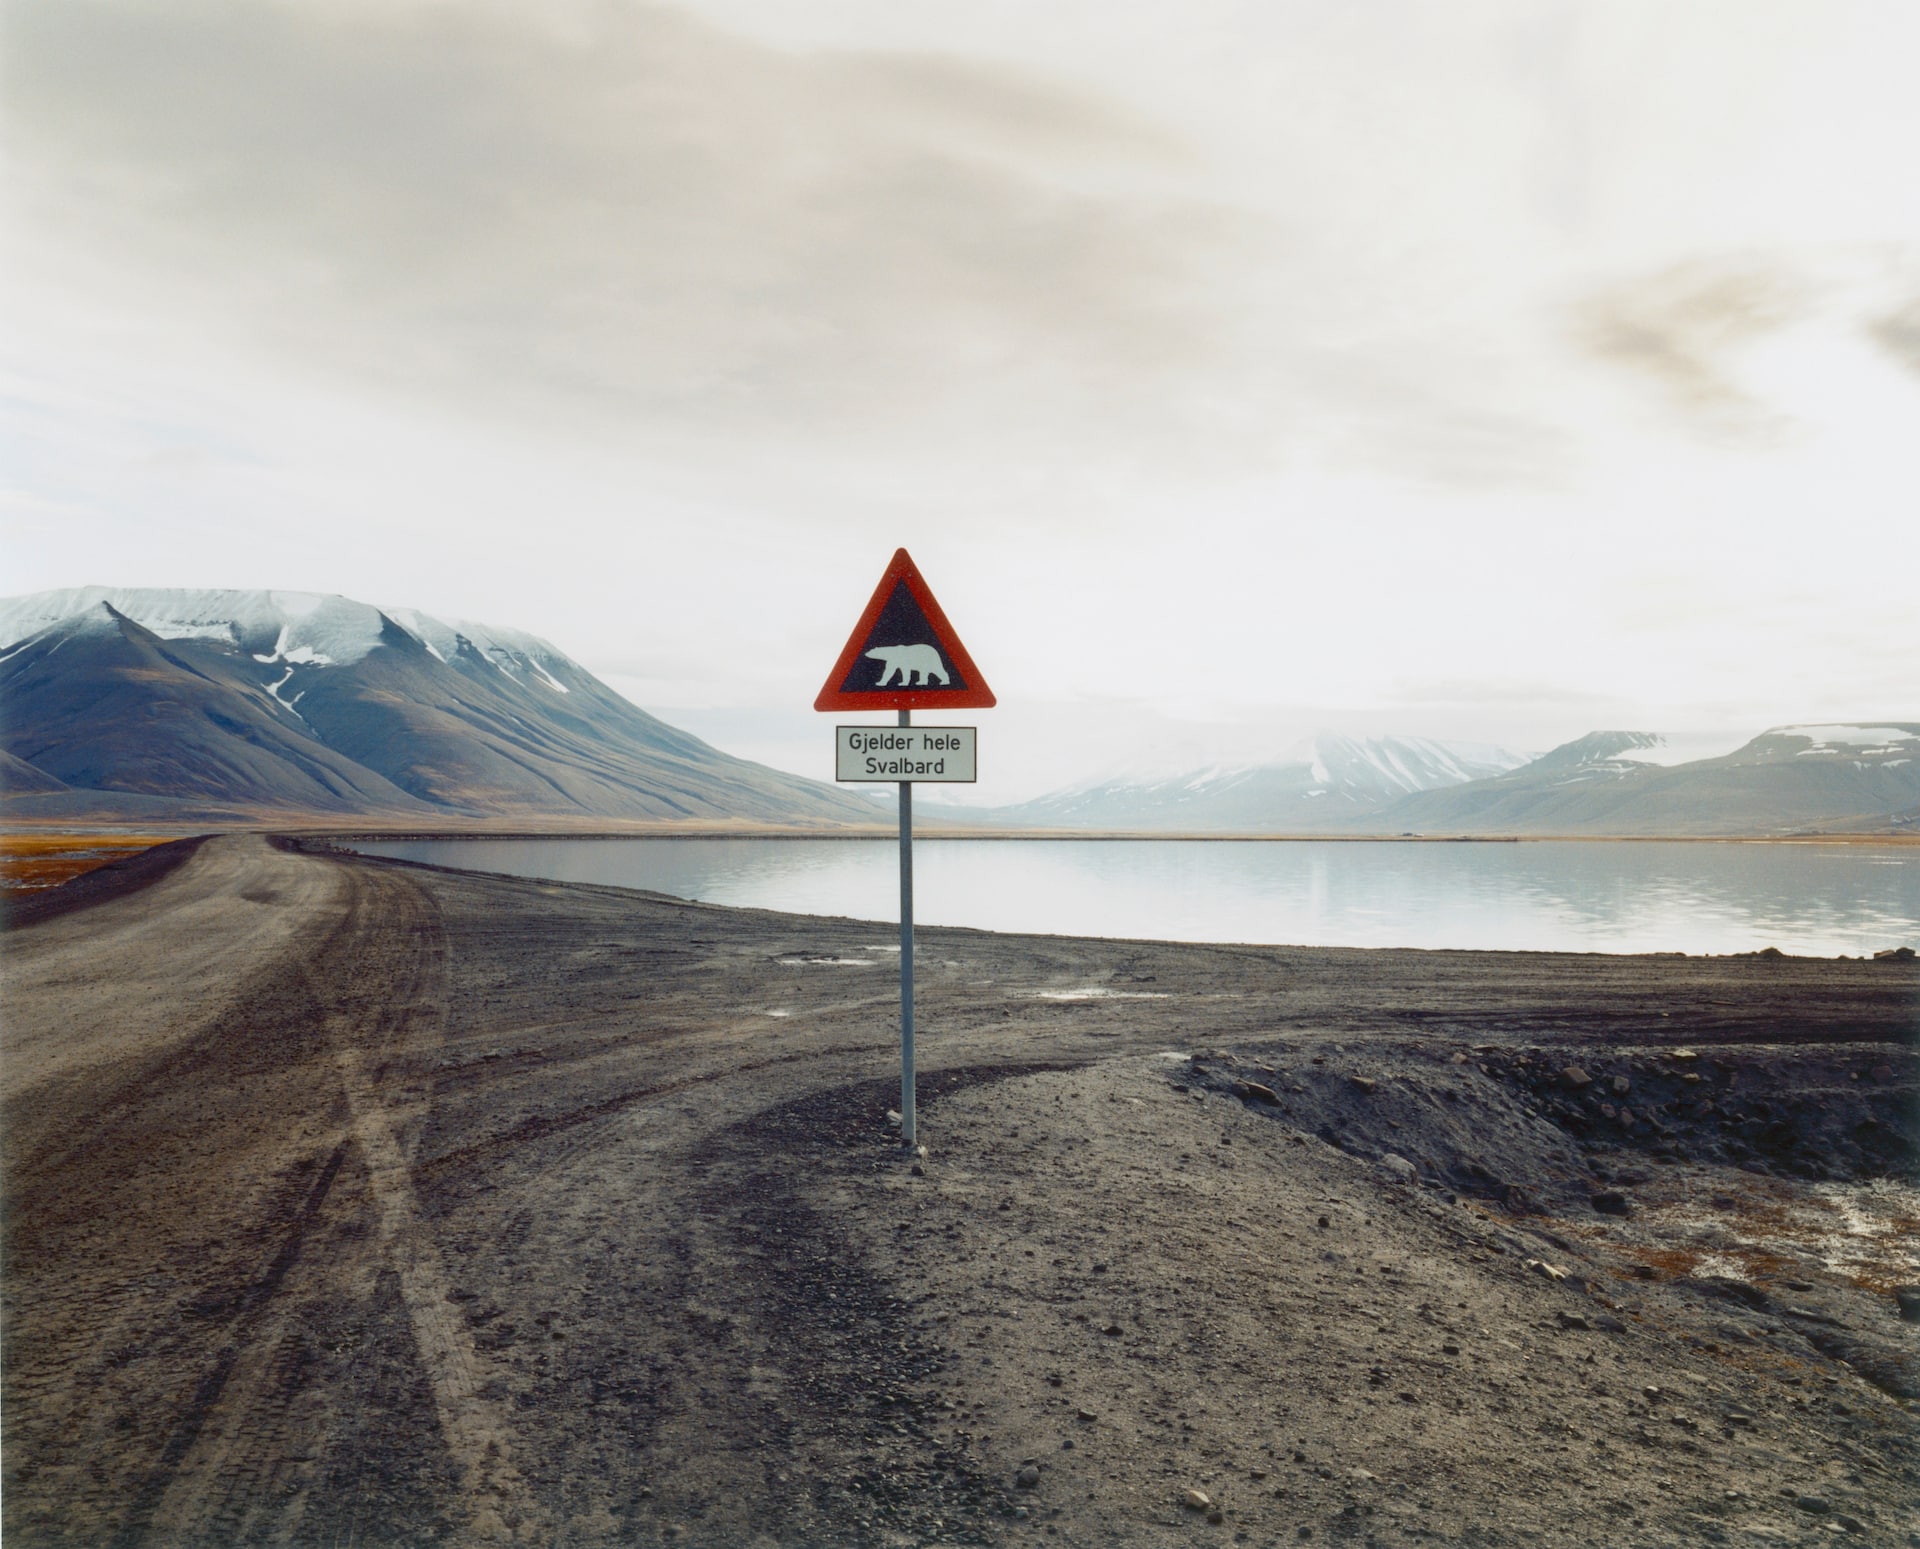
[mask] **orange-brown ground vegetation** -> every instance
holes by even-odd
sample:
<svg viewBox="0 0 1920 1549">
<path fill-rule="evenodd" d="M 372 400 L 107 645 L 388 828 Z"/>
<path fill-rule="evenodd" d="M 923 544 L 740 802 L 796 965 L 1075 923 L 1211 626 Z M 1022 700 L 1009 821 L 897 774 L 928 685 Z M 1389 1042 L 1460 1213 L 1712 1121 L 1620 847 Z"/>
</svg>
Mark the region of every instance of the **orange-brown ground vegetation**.
<svg viewBox="0 0 1920 1549">
<path fill-rule="evenodd" d="M 0 835 L 0 889 L 35 889 L 56 886 L 82 874 L 165 841 L 164 835 L 36 833 Z"/>
</svg>

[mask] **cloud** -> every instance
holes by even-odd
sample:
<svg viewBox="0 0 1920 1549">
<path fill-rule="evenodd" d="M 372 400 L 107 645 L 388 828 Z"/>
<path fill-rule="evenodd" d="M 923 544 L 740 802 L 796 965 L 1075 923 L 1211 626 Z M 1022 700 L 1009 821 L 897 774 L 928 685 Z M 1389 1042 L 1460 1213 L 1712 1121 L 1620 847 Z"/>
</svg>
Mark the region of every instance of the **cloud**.
<svg viewBox="0 0 1920 1549">
<path fill-rule="evenodd" d="M 727 32 L 666 6 L 587 0 L 525 8 L 502 0 L 170 0 L 15 0 L 3 22 L 16 199 L 42 284 L 98 314 L 172 330 L 182 353 L 216 344 L 372 395 L 710 466 L 762 459 L 824 458 L 866 480 L 891 465 L 917 481 L 1019 499 L 1026 468 L 1101 487 L 1077 498 L 1110 509 L 1144 470 L 1180 481 L 1269 473 L 1301 455 L 1450 487 L 1551 481 L 1569 450 L 1532 389 L 1460 350 L 1497 351 L 1481 321 L 1434 315 L 1432 275 L 1411 288 L 1384 258 L 1356 262 L 1350 219 L 1377 175 L 1384 210 L 1405 172 L 1314 165 L 1303 150 L 1275 162 L 1282 211 L 1217 177 L 1219 154 L 1124 100 L 985 58 L 782 47 Z"/>
<path fill-rule="evenodd" d="M 1766 441 L 1778 439 L 1786 427 L 1781 417 L 1739 384 L 1735 357 L 1742 348 L 1805 317 L 1813 304 L 1807 288 L 1789 269 L 1771 259 L 1698 259 L 1613 286 L 1587 299 L 1576 310 L 1575 335 L 1586 349 L 1660 387 L 1666 404 L 1679 411 L 1698 432 L 1731 440 Z"/>
<path fill-rule="evenodd" d="M 1895 361 L 1920 375 L 1920 297 L 1916 297 L 1905 304 L 1874 319 L 1869 326 L 1869 334 Z"/>
<path fill-rule="evenodd" d="M 172 306 L 285 356 L 458 401 L 503 401 L 521 414 L 792 435 L 954 413 L 960 386 L 999 385 L 967 412 L 1144 421 L 1143 383 L 1193 370 L 1220 347 L 1223 321 L 1205 302 L 1208 269 L 1233 224 L 1179 192 L 1180 143 L 1118 105 L 1028 79 L 1013 69 L 929 58 L 788 52 L 717 31 L 668 8 L 580 1 L 551 7 L 178 2 L 160 8 L 94 0 L 25 0 L 8 14 L 9 115 L 37 225 L 96 252 L 130 254 L 149 305 Z"/>
</svg>

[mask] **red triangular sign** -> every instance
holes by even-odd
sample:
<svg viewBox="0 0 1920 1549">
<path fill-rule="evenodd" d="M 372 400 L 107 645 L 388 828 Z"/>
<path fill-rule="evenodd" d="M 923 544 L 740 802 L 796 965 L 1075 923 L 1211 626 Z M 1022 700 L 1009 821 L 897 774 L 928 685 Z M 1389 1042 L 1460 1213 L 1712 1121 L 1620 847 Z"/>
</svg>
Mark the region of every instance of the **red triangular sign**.
<svg viewBox="0 0 1920 1549">
<path fill-rule="evenodd" d="M 997 701 L 904 548 L 897 550 L 813 706 L 819 711 L 992 707 Z"/>
</svg>

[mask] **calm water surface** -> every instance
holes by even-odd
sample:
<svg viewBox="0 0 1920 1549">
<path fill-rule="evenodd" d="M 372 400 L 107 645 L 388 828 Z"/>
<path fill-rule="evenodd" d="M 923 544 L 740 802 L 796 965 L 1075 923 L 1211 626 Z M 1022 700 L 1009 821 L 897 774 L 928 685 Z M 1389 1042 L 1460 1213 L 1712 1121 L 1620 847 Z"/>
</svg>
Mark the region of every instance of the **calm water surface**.
<svg viewBox="0 0 1920 1549">
<path fill-rule="evenodd" d="M 1920 848 L 1900 846 L 1641 842 L 1409 843 L 931 840 L 915 843 L 915 912 L 918 923 L 1091 936 L 1340 946 L 1716 953 L 1775 948 L 1802 955 L 1860 954 L 1920 942 Z M 883 921 L 898 919 L 898 849 L 892 840 L 684 839 L 362 841 L 354 847 L 368 853 L 521 876 L 649 889 L 703 901 Z"/>
</svg>

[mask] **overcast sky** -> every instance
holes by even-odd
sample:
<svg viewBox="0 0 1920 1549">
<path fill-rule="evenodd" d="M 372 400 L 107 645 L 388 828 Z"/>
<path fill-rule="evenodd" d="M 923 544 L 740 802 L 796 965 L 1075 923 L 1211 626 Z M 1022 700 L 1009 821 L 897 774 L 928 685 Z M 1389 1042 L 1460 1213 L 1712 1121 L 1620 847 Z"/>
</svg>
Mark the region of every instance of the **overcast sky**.
<svg viewBox="0 0 1920 1549">
<path fill-rule="evenodd" d="M 706 0 L 682 6 L 495 0 L 10 0 L 0 13 L 6 146 L 4 591 L 85 584 L 312 589 L 535 631 L 651 710 L 747 755 L 830 776 L 832 721 L 809 706 L 894 546 L 907 545 L 1002 701 L 981 723 L 982 798 L 1006 798 L 1122 763 L 1163 766 L 1251 755 L 1316 729 L 1422 733 L 1537 750 L 1600 726 L 1695 733 L 1730 745 L 1775 722 L 1920 716 L 1920 174 L 1920 10 L 1885 0 L 1248 0 L 927 0 Z"/>
</svg>

